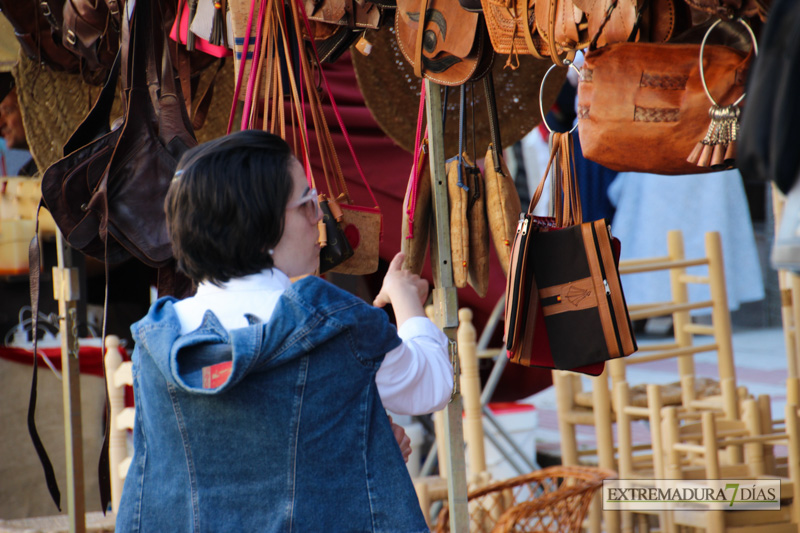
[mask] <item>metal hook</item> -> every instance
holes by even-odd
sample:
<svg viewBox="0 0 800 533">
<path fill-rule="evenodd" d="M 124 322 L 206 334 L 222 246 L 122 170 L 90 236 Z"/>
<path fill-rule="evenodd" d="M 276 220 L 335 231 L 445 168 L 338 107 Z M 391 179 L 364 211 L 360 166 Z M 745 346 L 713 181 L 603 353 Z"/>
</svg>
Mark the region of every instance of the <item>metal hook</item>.
<svg viewBox="0 0 800 533">
<path fill-rule="evenodd" d="M 554 133 L 554 130 L 547 124 L 543 107 L 543 103 L 542 99 L 543 91 L 547 77 L 552 70 L 560 65 L 553 64 L 547 71 L 541 82 L 539 96 L 539 107 L 543 123 L 550 133 Z M 572 68 L 576 71 L 580 79 L 582 79 L 582 75 L 579 68 L 575 66 L 573 62 L 568 60 L 564 60 L 564 66 Z M 577 127 L 577 123 L 576 123 L 568 133 L 572 133 Z"/>
<path fill-rule="evenodd" d="M 700 74 L 702 85 L 707 96 L 714 106 L 720 106 L 710 93 L 705 79 L 703 58 L 705 45 L 708 38 L 713 29 L 720 23 L 723 22 L 723 19 L 718 19 L 709 27 L 701 43 L 699 56 L 700 66 Z M 756 37 L 750 25 L 743 18 L 737 18 L 735 21 L 741 23 L 745 27 L 752 39 L 754 54 L 758 56 L 758 47 Z M 744 91 L 743 93 L 732 105 L 734 106 L 739 104 L 744 98 L 746 94 Z"/>
</svg>

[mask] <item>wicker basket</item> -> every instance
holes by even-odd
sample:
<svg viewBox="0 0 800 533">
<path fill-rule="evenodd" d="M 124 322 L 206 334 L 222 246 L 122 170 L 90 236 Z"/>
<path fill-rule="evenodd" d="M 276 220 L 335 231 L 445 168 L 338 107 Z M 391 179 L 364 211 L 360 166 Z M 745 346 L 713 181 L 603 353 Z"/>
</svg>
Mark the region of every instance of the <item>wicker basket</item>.
<svg viewBox="0 0 800 533">
<path fill-rule="evenodd" d="M 584 466 L 553 466 L 521 476 L 497 482 L 472 491 L 468 495 L 471 532 L 501 533 L 512 532 L 554 532 L 563 533 L 580 531 L 582 523 L 593 495 L 602 485 L 604 479 L 613 479 L 617 477 L 617 472 L 601 468 Z M 435 531 L 441 533 L 449 531 L 449 511 L 446 505 L 439 514 Z"/>
</svg>

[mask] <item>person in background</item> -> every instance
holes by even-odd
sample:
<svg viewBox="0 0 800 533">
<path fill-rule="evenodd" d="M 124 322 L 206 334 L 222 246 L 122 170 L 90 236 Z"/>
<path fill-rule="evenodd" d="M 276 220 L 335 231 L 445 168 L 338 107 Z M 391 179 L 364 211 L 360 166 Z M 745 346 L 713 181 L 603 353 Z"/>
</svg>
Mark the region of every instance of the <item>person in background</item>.
<svg viewBox="0 0 800 533">
<path fill-rule="evenodd" d="M 2 72 L 0 76 L 0 134 L 3 138 L 8 149 L 20 149 L 25 150 L 29 149 L 27 138 L 18 101 L 14 77 L 10 72 Z M 20 176 L 35 176 L 38 170 L 32 156 L 20 169 L 16 174 Z"/>
<path fill-rule="evenodd" d="M 248 130 L 219 138 L 189 150 L 181 159 L 165 203 L 168 229 L 178 267 L 198 285 L 196 295 L 180 301 L 170 297 L 158 299 L 144 318 L 131 327 L 136 344 L 133 355 L 135 406 L 134 451 L 117 516 L 116 531 L 428 531 L 400 447 L 409 445 L 393 429 L 385 409 L 398 414 L 420 415 L 444 408 L 454 385 L 445 336 L 423 313 L 429 285 L 418 276 L 400 269 L 404 255 L 395 255 L 373 306 L 311 274 L 319 267 L 318 222 L 321 218 L 316 191 L 308 186 L 303 168 L 282 139 L 267 132 Z M 382 306 L 392 305 L 398 327 L 393 326 Z"/>
</svg>

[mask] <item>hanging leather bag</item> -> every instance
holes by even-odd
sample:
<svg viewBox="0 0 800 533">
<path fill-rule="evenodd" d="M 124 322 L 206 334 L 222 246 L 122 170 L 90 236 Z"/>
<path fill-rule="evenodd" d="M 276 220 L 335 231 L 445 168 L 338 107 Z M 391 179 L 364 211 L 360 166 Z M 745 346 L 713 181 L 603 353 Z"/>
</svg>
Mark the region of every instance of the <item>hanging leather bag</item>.
<svg viewBox="0 0 800 533">
<path fill-rule="evenodd" d="M 395 18 L 395 33 L 399 49 L 408 63 L 412 66 L 417 77 L 429 79 L 441 85 L 452 86 L 460 85 L 469 80 L 479 79 L 489 71 L 493 62 L 494 54 L 487 37 L 484 21 L 480 14 L 463 9 L 457 0 L 398 0 Z"/>
<path fill-rule="evenodd" d="M 607 359 L 631 355 L 637 348 L 618 272 L 619 243 L 613 241 L 606 220 L 583 222 L 577 183 L 573 171 L 571 134 L 555 133 L 545 178 L 553 167 L 552 179 L 556 180 L 555 218 L 533 216 L 533 211 L 542 195 L 546 179 L 541 180 L 526 212 L 520 218 L 512 249 L 512 256 L 506 290 L 505 335 L 507 354 L 511 362 L 524 365 L 575 371 L 599 376 Z"/>
<path fill-rule="evenodd" d="M 729 108 L 732 114 L 738 116 L 752 55 L 727 46 L 718 45 L 635 43 L 615 43 L 587 53 L 578 87 L 578 113 L 581 147 L 585 157 L 613 170 L 670 174 L 696 174 L 730 167 L 735 153 L 724 154 L 730 143 L 720 139 L 715 154 L 713 140 L 708 140 L 713 128 L 722 127 L 708 116 L 712 105 L 708 95 L 712 95 L 719 108 Z M 702 155 L 688 161 L 699 142 L 711 147 Z M 701 49 L 703 49 L 703 76 L 700 68 Z M 738 120 L 730 126 L 738 129 Z M 703 77 L 708 91 L 704 89 Z"/>
<path fill-rule="evenodd" d="M 88 212 L 88 205 L 110 160 L 122 130 L 119 123 L 111 130 L 110 116 L 116 90 L 121 58 L 118 54 L 108 79 L 91 111 L 71 136 L 64 147 L 65 156 L 54 163 L 44 171 L 42 179 L 42 200 L 62 234 L 70 245 L 86 255 L 113 263 L 118 263 L 131 257 L 130 253 L 117 242 L 109 242 L 107 248 L 99 233 L 99 222 L 94 212 Z"/>
<path fill-rule="evenodd" d="M 173 257 L 166 229 L 163 201 L 178 160 L 184 151 L 196 143 L 180 93 L 177 89 L 159 10 L 145 1 L 136 9 L 129 26 L 123 24 L 123 35 L 130 35 L 123 43 L 121 55 L 125 115 L 122 126 L 108 132 L 109 92 L 114 92 L 111 79 L 98 103 L 70 140 L 67 148 L 86 140 L 93 132 L 101 135 L 97 140 L 79 148 L 47 169 L 43 178 L 43 197 L 59 228 L 73 247 L 94 258 L 112 263 L 135 257 L 147 265 L 157 268 L 167 265 Z M 161 87 L 151 98 L 149 87 Z"/>
</svg>

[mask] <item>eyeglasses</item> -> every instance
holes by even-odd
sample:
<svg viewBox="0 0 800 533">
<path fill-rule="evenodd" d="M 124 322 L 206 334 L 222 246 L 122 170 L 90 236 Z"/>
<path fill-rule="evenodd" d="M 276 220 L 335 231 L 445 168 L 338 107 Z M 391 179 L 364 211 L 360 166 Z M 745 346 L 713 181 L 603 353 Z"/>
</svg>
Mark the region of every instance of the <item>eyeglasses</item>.
<svg viewBox="0 0 800 533">
<path fill-rule="evenodd" d="M 290 203 L 287 207 L 292 208 L 302 207 L 306 216 L 310 219 L 316 220 L 320 214 L 320 210 L 317 197 L 317 192 L 316 188 L 312 188 L 308 192 L 295 202 Z"/>
</svg>

